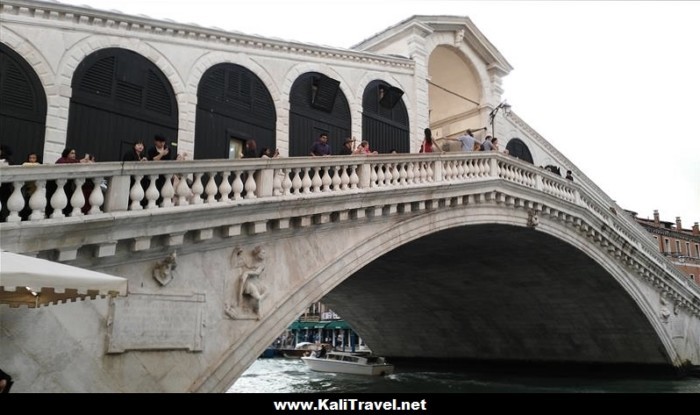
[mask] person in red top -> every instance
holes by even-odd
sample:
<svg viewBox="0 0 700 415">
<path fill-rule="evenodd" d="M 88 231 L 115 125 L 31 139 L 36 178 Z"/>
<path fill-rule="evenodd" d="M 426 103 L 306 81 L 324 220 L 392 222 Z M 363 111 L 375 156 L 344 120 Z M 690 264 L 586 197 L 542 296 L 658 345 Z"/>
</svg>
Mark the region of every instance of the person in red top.
<svg viewBox="0 0 700 415">
<path fill-rule="evenodd" d="M 432 133 L 430 128 L 426 128 L 424 131 L 424 139 L 419 152 L 424 153 L 441 152 L 443 151 L 438 144 L 434 141 L 432 137 Z"/>
</svg>

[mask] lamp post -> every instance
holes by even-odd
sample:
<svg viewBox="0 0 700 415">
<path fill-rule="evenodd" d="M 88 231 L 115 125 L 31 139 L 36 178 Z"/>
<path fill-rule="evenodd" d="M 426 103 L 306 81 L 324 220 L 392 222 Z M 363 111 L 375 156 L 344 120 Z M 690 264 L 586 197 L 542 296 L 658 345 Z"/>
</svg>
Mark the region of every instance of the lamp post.
<svg viewBox="0 0 700 415">
<path fill-rule="evenodd" d="M 491 111 L 489 117 L 490 117 L 490 121 L 492 133 L 492 137 L 495 137 L 495 132 L 494 125 L 495 117 L 499 110 L 503 110 L 503 111 L 506 116 L 510 115 L 510 113 L 511 105 L 509 104 L 505 101 L 503 101 L 496 107 Z"/>
</svg>

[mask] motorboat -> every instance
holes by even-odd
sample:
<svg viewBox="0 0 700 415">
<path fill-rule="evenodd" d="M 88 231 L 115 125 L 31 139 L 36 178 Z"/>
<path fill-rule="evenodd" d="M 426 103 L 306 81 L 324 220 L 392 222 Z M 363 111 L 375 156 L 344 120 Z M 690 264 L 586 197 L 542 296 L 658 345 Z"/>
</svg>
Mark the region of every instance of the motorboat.
<svg viewBox="0 0 700 415">
<path fill-rule="evenodd" d="M 367 353 L 328 351 L 326 353 L 324 348 L 309 356 L 300 357 L 312 371 L 366 375 L 379 376 L 392 374 L 394 370 L 394 365 L 385 362 L 385 358 Z"/>
<path fill-rule="evenodd" d="M 307 356 L 312 354 L 312 352 L 318 351 L 321 347 L 325 347 L 329 348 L 333 346 L 323 343 L 300 342 L 292 349 L 288 348 L 279 350 L 282 356 L 286 358 L 295 358 L 297 359 L 303 356 Z"/>
</svg>

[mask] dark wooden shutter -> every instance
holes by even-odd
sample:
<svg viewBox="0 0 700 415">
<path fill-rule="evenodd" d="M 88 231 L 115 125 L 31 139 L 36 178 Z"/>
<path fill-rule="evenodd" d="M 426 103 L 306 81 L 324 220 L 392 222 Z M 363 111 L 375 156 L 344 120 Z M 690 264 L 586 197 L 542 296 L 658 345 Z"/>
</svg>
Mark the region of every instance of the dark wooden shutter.
<svg viewBox="0 0 700 415">
<path fill-rule="evenodd" d="M 528 147 L 523 141 L 517 138 L 512 138 L 507 144 L 506 148 L 508 151 L 509 155 L 531 163 L 533 163 L 532 157 Z"/>
<path fill-rule="evenodd" d="M 351 122 L 350 109 L 347 99 L 339 88 L 340 82 L 317 72 L 310 72 L 301 75 L 296 79 L 290 91 L 290 116 L 289 133 L 290 147 L 289 152 L 290 156 L 308 156 L 312 145 L 322 132 L 328 133 L 332 154 L 338 153 L 345 139 L 351 135 Z"/>
<path fill-rule="evenodd" d="M 410 148 L 409 119 L 405 104 L 401 98 L 403 91 L 380 80 L 376 80 L 369 83 L 365 89 L 363 96 L 363 123 L 362 138 L 369 141 L 371 148 L 381 153 L 387 153 L 394 148 L 398 152 L 408 152 Z M 379 89 L 385 90 L 382 94 Z"/>
<path fill-rule="evenodd" d="M 98 161 L 110 161 L 121 160 L 123 154 L 134 140 L 142 139 L 147 147 L 153 146 L 153 137 L 157 134 L 165 135 L 169 143 L 176 143 L 178 130 L 177 103 L 173 89 L 164 74 L 148 59 L 132 51 L 116 48 L 109 48 L 96 51 L 88 56 L 77 66 L 72 82 L 73 92 L 68 124 L 67 145 L 76 149 L 80 156 L 86 152 L 95 155 Z"/>
<path fill-rule="evenodd" d="M 0 43 L 0 144 L 9 147 L 13 153 L 12 160 L 15 164 L 21 164 L 30 152 L 35 152 L 42 158 L 44 146 L 46 112 L 47 106 L 45 93 L 39 77 L 29 63 L 16 52 L 4 44 Z"/>
<path fill-rule="evenodd" d="M 276 112 L 272 98 L 264 83 L 250 70 L 240 65 L 224 63 L 209 68 L 202 77 L 198 86 L 197 99 L 197 110 L 195 132 L 195 159 L 208 159 L 227 158 L 229 153 L 229 139 L 234 138 L 242 140 L 254 139 L 259 150 L 265 147 L 275 148 L 276 144 Z"/>
</svg>

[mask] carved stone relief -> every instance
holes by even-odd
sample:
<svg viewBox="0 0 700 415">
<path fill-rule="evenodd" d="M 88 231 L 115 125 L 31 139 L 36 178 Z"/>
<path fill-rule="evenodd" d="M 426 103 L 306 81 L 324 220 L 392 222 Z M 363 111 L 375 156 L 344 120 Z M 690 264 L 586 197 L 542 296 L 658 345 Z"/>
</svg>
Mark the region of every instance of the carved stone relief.
<svg viewBox="0 0 700 415">
<path fill-rule="evenodd" d="M 159 283 L 164 286 L 171 282 L 173 278 L 173 272 L 177 267 L 177 256 L 175 251 L 162 260 L 157 262 L 152 271 L 153 278 Z"/>
<path fill-rule="evenodd" d="M 660 315 L 659 313 L 660 318 L 663 323 L 667 324 L 671 315 L 671 312 L 668 307 L 668 303 L 662 296 L 660 299 L 661 308 L 660 306 Z"/>
<path fill-rule="evenodd" d="M 539 219 L 536 211 L 532 209 L 528 211 L 528 215 L 527 226 L 533 228 L 535 228 L 539 223 Z"/>
<path fill-rule="evenodd" d="M 262 308 L 262 302 L 267 293 L 263 278 L 265 270 L 266 252 L 263 246 L 259 245 L 248 251 L 238 247 L 233 250 L 231 257 L 231 273 L 226 280 L 225 295 L 225 312 L 231 319 L 259 319 L 263 313 Z"/>
</svg>

